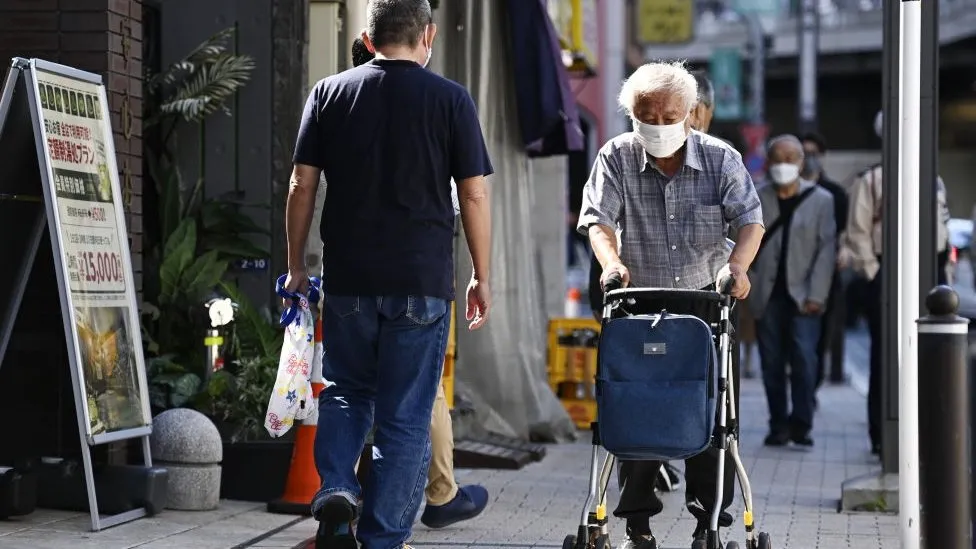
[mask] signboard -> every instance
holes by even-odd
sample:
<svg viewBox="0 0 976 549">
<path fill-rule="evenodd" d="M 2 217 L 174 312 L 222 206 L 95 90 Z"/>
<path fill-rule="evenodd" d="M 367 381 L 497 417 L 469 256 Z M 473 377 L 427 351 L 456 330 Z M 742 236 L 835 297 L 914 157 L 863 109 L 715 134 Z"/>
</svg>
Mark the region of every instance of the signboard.
<svg viewBox="0 0 976 549">
<path fill-rule="evenodd" d="M 66 341 L 94 530 L 146 515 L 144 508 L 111 517 L 99 517 L 90 454 L 91 446 L 142 436 L 146 465 L 151 465 L 147 437 L 151 431 L 151 416 L 135 289 L 106 92 L 100 76 L 44 61 L 15 58 L 0 96 L 0 138 L 5 146 L 34 144 L 37 162 L 25 157 L 25 165 L 39 168 L 34 174 L 20 167 L 25 178 L 0 180 L 0 196 L 16 192 L 42 197 L 45 207 L 38 210 L 37 230 L 26 237 L 29 243 L 26 257 L 10 262 L 23 261 L 15 295 L 0 326 L 0 361 L 5 355 L 30 270 L 38 253 L 45 224 L 49 232 Z"/>
<path fill-rule="evenodd" d="M 742 69 L 742 61 L 738 48 L 718 48 L 713 51 L 710 61 L 709 75 L 713 84 L 715 100 L 714 118 L 721 121 L 740 120 L 743 116 Z"/>
<path fill-rule="evenodd" d="M 677 44 L 691 42 L 694 37 L 694 29 L 695 13 L 694 0 L 639 0 L 635 3 L 637 28 L 636 34 L 638 43 L 643 45 L 654 44 Z"/>
</svg>

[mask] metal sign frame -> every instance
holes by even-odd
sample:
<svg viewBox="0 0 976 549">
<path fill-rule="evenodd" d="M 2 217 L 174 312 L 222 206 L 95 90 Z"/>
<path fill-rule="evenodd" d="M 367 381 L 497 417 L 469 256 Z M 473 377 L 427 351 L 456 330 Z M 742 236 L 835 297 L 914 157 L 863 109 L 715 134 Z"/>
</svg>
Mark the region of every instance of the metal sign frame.
<svg viewBox="0 0 976 549">
<path fill-rule="evenodd" d="M 112 131 L 106 92 L 101 76 L 62 65 L 36 59 L 14 58 L 0 98 L 0 133 L 9 115 L 14 93 L 22 81 L 24 86 L 18 90 L 25 93 L 36 149 L 45 209 L 35 225 L 13 299 L 4 316 L 5 323 L 0 329 L 0 362 L 5 353 L 32 266 L 39 248 L 45 222 L 49 230 L 68 354 L 69 368 L 73 385 L 83 465 L 87 489 L 92 530 L 96 531 L 147 516 L 147 509 L 140 508 L 113 515 L 102 516 L 98 509 L 91 453 L 92 446 L 141 437 L 145 467 L 152 467 L 149 439 L 152 430 L 147 377 L 144 361 L 131 258 L 128 245 L 120 245 L 123 272 L 126 278 L 125 291 L 128 308 L 129 333 L 135 353 L 135 364 L 144 425 L 105 433 L 92 434 L 81 362 L 81 352 L 63 247 L 60 219 L 48 144 L 44 136 L 42 108 L 37 85 L 37 71 L 97 86 L 97 93 L 103 114 L 101 124 L 105 139 L 105 153 L 112 190 L 116 227 L 124 232 L 126 226 Z"/>
</svg>

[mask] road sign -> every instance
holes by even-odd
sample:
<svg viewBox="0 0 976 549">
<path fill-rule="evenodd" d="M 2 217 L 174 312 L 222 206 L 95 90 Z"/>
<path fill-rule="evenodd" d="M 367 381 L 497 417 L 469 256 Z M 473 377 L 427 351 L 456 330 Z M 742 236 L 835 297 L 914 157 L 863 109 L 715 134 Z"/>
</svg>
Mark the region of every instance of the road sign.
<svg viewBox="0 0 976 549">
<path fill-rule="evenodd" d="M 637 42 L 643 45 L 654 44 L 677 44 L 691 42 L 694 37 L 694 21 L 695 15 L 694 0 L 639 0 L 635 5 L 637 28 Z"/>
</svg>

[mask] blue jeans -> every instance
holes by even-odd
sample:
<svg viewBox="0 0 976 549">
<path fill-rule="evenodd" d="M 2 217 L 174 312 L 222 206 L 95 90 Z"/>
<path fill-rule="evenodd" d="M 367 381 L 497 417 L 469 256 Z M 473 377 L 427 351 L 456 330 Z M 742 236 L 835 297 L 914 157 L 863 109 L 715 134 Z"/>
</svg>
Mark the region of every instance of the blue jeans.
<svg viewBox="0 0 976 549">
<path fill-rule="evenodd" d="M 800 312 L 794 300 L 785 292 L 774 291 L 765 310 L 757 321 L 757 341 L 760 354 L 763 380 L 770 414 L 770 428 L 772 432 L 784 432 L 790 429 L 805 436 L 812 427 L 814 412 L 814 402 L 818 362 L 817 350 L 821 329 L 821 315 L 805 315 Z M 790 394 L 792 402 L 792 414 L 788 414 L 787 385 L 787 365 L 789 365 Z"/>
<path fill-rule="evenodd" d="M 357 536 L 364 549 L 397 549 L 409 538 L 414 518 L 423 500 L 430 455 L 429 431 L 431 414 L 441 376 L 450 322 L 449 304 L 445 299 L 426 297 L 340 296 L 326 295 L 323 309 L 324 377 L 331 384 L 320 394 L 318 426 L 315 444 L 315 460 L 323 485 L 311 504 L 315 514 L 329 495 L 343 493 L 364 499 L 363 512 L 359 522 Z M 363 495 L 354 471 L 368 432 L 375 423 L 374 456 L 369 483 Z"/>
</svg>

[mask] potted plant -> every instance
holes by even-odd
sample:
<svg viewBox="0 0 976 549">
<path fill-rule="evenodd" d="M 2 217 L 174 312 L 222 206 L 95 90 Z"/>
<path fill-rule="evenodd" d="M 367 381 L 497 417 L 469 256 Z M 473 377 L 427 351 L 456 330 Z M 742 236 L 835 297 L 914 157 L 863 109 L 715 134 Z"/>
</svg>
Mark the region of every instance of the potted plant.
<svg viewBox="0 0 976 549">
<path fill-rule="evenodd" d="M 148 218 L 144 243 L 145 276 L 142 327 L 153 413 L 176 407 L 193 407 L 212 418 L 225 439 L 221 497 L 265 502 L 281 495 L 290 461 L 293 442 L 288 437 L 272 441 L 263 428 L 264 415 L 276 376 L 282 336 L 267 311 L 260 311 L 233 285 L 223 280 L 233 260 L 268 257 L 268 251 L 253 244 L 253 235 L 269 234 L 242 211 L 244 196 L 229 195 L 205 197 L 202 177 L 187 186 L 177 165 L 176 129 L 182 125 L 198 128 L 202 136 L 207 119 L 219 111 L 228 112 L 225 105 L 249 79 L 254 66 L 252 58 L 228 51 L 234 28 L 217 33 L 160 74 L 147 77 L 146 129 L 155 136 L 148 140 L 147 160 L 153 198 L 146 206 L 159 211 L 153 220 Z M 225 369 L 209 372 L 203 341 L 210 327 L 203 303 L 222 293 L 236 304 L 236 318 L 224 335 Z M 201 168 L 205 163 L 206 149 L 199 147 Z"/>
</svg>

